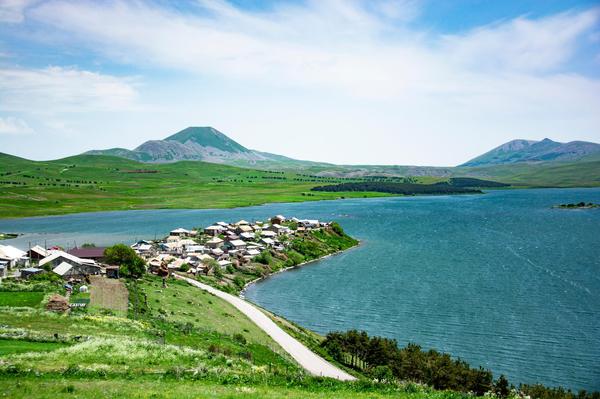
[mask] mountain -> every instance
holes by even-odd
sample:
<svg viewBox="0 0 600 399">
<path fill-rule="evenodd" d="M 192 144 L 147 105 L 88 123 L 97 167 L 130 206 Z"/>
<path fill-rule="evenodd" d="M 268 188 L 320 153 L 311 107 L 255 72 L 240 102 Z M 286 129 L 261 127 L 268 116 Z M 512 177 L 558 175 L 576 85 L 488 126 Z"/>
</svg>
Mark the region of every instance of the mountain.
<svg viewBox="0 0 600 399">
<path fill-rule="evenodd" d="M 108 155 L 121 157 L 143 162 L 156 163 L 166 163 L 187 160 L 201 161 L 239 166 L 252 166 L 271 167 L 321 165 L 315 162 L 296 160 L 279 155 L 248 149 L 212 127 L 189 127 L 162 140 L 150 140 L 140 145 L 133 150 L 129 150 L 121 148 L 113 148 L 105 150 L 94 150 L 84 153 L 90 155 Z"/>
<path fill-rule="evenodd" d="M 600 144 L 581 141 L 574 141 L 566 143 L 555 142 L 547 138 L 540 141 L 520 140 L 513 140 L 502 145 L 459 166 L 475 166 L 498 165 L 520 163 L 557 162 L 571 162 L 589 159 L 600 155 Z"/>
</svg>

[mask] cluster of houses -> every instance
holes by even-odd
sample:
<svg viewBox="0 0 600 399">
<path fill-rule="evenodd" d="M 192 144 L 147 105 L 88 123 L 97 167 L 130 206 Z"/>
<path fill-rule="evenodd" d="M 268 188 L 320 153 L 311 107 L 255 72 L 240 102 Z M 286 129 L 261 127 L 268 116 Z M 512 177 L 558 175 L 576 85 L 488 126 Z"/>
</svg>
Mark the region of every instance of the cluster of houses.
<svg viewBox="0 0 600 399">
<path fill-rule="evenodd" d="M 151 272 L 155 272 L 166 264 L 169 269 L 184 269 L 193 274 L 206 272 L 213 265 L 218 264 L 223 270 L 232 265 L 238 266 L 248 263 L 266 249 L 282 251 L 288 246 L 293 238 L 310 230 L 319 229 L 330 224 L 314 220 L 292 218 L 287 220 L 283 215 L 278 215 L 265 222 L 261 221 L 250 222 L 243 220 L 233 223 L 218 222 L 204 228 L 189 230 L 178 228 L 172 231 L 165 239 L 158 241 L 139 241 L 130 246 L 140 256 L 145 259 Z M 91 275 L 106 275 L 106 277 L 118 278 L 118 266 L 104 264 L 104 247 L 92 247 L 76 248 L 66 251 L 56 247 L 47 249 L 37 245 L 26 251 L 7 245 L 0 245 L 0 278 L 9 276 L 10 271 L 15 277 L 28 278 L 32 275 L 50 271 L 67 280 L 75 280 Z"/>
<path fill-rule="evenodd" d="M 233 223 L 217 222 L 202 229 L 189 230 L 178 228 L 170 232 L 169 236 L 158 242 L 140 241 L 131 247 L 148 262 L 149 271 L 156 272 L 162 265 L 167 264 L 169 269 L 180 269 L 186 264 L 189 273 L 198 274 L 207 272 L 211 264 L 218 264 L 222 269 L 226 269 L 229 265 L 237 266 L 249 263 L 265 249 L 271 249 L 277 251 L 283 251 L 290 243 L 293 238 L 307 231 L 320 228 L 329 225 L 318 220 L 299 219 L 295 218 L 287 219 L 281 215 L 276 215 L 266 222 L 260 221 L 250 222 L 243 220 Z"/>
<path fill-rule="evenodd" d="M 102 266 L 101 263 L 104 251 L 104 247 L 80 248 L 75 248 L 68 251 L 64 251 L 57 247 L 46 249 L 38 245 L 32 247 L 27 251 L 23 251 L 10 245 L 0 245 L 0 277 L 7 277 L 12 271 L 12 275 L 26 279 L 33 275 L 51 271 L 66 280 L 77 279 L 90 275 L 98 275 L 104 273 L 111 274 L 110 270 L 111 266 Z"/>
</svg>

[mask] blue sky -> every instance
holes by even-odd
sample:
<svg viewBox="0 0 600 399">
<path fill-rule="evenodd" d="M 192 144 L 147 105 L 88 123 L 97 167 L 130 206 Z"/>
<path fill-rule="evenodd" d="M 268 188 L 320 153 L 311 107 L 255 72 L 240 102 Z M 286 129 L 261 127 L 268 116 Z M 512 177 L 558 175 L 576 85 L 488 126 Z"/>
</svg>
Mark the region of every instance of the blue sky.
<svg viewBox="0 0 600 399">
<path fill-rule="evenodd" d="M 392 164 L 455 165 L 514 138 L 600 141 L 600 7 L 597 1 L 572 0 L 452 1 L 404 0 L 322 0 L 277 2 L 208 0 L 189 1 L 132 1 L 0 0 L 0 151 L 34 159 L 54 159 L 93 149 L 116 147 L 133 148 L 146 140 L 163 138 L 188 126 L 214 126 L 247 147 L 298 158 L 349 164 Z"/>
</svg>

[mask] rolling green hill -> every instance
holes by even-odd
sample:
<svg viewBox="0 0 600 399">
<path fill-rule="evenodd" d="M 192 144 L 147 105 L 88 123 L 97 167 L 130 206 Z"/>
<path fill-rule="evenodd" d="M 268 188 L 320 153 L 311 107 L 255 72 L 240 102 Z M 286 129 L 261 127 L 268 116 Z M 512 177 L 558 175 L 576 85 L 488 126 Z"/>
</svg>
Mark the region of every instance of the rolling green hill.
<svg viewBox="0 0 600 399">
<path fill-rule="evenodd" d="M 246 206 L 275 202 L 289 202 L 392 195 L 385 193 L 352 191 L 348 192 L 311 191 L 313 187 L 352 182 L 374 182 L 435 184 L 456 177 L 471 177 L 507 183 L 517 187 L 581 187 L 600 186 L 600 160 L 585 162 L 561 163 L 514 164 L 472 167 L 444 168 L 444 176 L 410 176 L 405 178 L 375 174 L 349 172 L 341 167 L 334 167 L 334 173 L 323 172 L 325 167 L 314 167 L 302 172 L 249 169 L 197 161 L 185 161 L 155 164 L 143 163 L 119 157 L 96 155 L 80 155 L 52 161 L 32 161 L 10 155 L 0 153 L 0 218 L 35 216 L 110 210 L 180 208 L 220 208 Z M 396 167 L 396 173 L 410 172 Z"/>
<path fill-rule="evenodd" d="M 172 208 L 223 208 L 255 205 L 272 202 L 292 202 L 312 200 L 335 199 L 341 196 L 358 197 L 384 195 L 375 193 L 313 193 L 309 190 L 316 185 L 342 182 L 337 178 L 320 177 L 288 172 L 264 171 L 196 161 L 185 161 L 174 163 L 152 164 L 142 163 L 119 157 L 92 155 L 80 155 L 52 161 L 31 161 L 0 153 L 0 217 L 4 218 L 113 210 Z"/>
<path fill-rule="evenodd" d="M 497 147 L 490 151 L 467 162 L 460 166 L 474 166 L 497 165 L 520 163 L 551 162 L 573 162 L 589 156 L 600 155 L 600 144 L 580 141 L 574 141 L 567 143 L 559 143 L 546 138 L 540 141 L 520 140 L 514 140 Z"/>
</svg>

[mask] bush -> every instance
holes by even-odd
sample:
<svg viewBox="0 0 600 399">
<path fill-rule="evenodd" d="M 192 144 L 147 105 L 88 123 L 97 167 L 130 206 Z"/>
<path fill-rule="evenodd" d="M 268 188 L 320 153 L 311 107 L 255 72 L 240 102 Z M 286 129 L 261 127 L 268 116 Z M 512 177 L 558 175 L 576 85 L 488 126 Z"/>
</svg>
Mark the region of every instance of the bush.
<svg viewBox="0 0 600 399">
<path fill-rule="evenodd" d="M 233 281 L 236 286 L 241 289 L 245 286 L 245 282 L 243 278 L 239 276 L 236 276 Z"/>
<path fill-rule="evenodd" d="M 246 338 L 240 333 L 235 333 L 233 336 L 234 341 L 235 341 L 243 345 L 245 345 L 247 342 Z"/>
<path fill-rule="evenodd" d="M 273 259 L 271 253 L 267 250 L 263 250 L 259 255 L 255 256 L 254 261 L 255 261 L 264 265 L 270 265 Z"/>
<path fill-rule="evenodd" d="M 113 246 L 105 249 L 104 254 L 107 263 L 120 266 L 120 274 L 126 277 L 139 278 L 146 272 L 146 265 L 144 260 L 137 255 L 133 249 L 126 245 L 122 244 L 117 244 Z"/>
<path fill-rule="evenodd" d="M 179 271 L 184 272 L 185 272 L 189 271 L 190 267 L 189 264 L 185 263 L 183 264 L 179 267 Z"/>
</svg>

